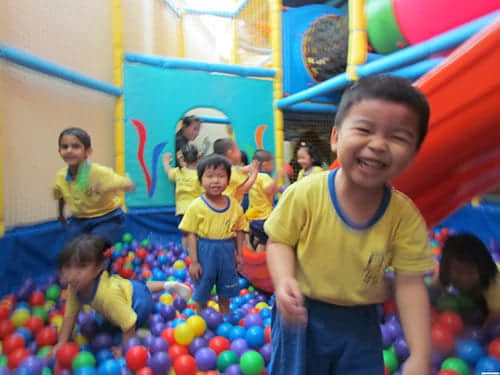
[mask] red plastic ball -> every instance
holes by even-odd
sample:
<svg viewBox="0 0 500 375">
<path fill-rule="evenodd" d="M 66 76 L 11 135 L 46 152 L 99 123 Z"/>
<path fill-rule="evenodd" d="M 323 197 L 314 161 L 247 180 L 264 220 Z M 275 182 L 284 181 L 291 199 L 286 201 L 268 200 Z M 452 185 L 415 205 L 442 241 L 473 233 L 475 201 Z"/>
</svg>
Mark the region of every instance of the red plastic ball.
<svg viewBox="0 0 500 375">
<path fill-rule="evenodd" d="M 4 321 L 0 321 L 0 340 L 2 340 L 9 335 L 15 331 L 15 327 L 13 323 L 9 320 L 2 320 Z"/>
<path fill-rule="evenodd" d="M 500 338 L 495 338 L 497 339 L 492 340 L 489 345 L 488 348 L 488 352 L 490 356 L 499 360 L 500 360 Z"/>
<path fill-rule="evenodd" d="M 168 353 L 173 363 L 179 356 L 185 355 L 189 353 L 188 348 L 185 346 L 184 346 L 174 343 L 175 344 L 171 345 L 168 351 Z"/>
<path fill-rule="evenodd" d="M 43 292 L 39 291 L 34 291 L 29 298 L 28 302 L 31 307 L 38 306 L 43 306 L 45 302 L 45 295 Z"/>
<path fill-rule="evenodd" d="M 438 372 L 437 375 L 462 375 L 458 372 L 450 369 L 443 369 Z"/>
<path fill-rule="evenodd" d="M 9 369 L 13 370 L 17 369 L 24 359 L 31 355 L 30 351 L 23 347 L 17 349 L 11 353 L 8 357 L 7 366 Z"/>
<path fill-rule="evenodd" d="M 432 326 L 431 331 L 432 345 L 435 350 L 442 354 L 450 354 L 454 347 L 454 336 L 452 331 L 448 327 L 443 325 L 439 323 L 437 323 Z"/>
<path fill-rule="evenodd" d="M 384 367 L 384 375 L 390 375 L 390 373 L 389 369 L 385 366 Z"/>
<path fill-rule="evenodd" d="M 395 301 L 393 300 L 389 300 L 383 303 L 383 309 L 385 313 L 385 314 L 396 313 L 397 311 L 397 305 Z"/>
<path fill-rule="evenodd" d="M 457 313 L 451 311 L 447 311 L 442 313 L 441 313 L 438 318 L 438 323 L 443 325 L 447 327 L 455 336 L 461 334 L 463 330 L 464 326 L 462 319 Z"/>
<path fill-rule="evenodd" d="M 56 344 L 58 336 L 57 331 L 55 328 L 51 327 L 45 327 L 40 330 L 36 336 L 36 341 L 39 348 L 46 346 L 51 346 Z"/>
<path fill-rule="evenodd" d="M 136 256 L 137 258 L 142 260 L 145 259 L 148 254 L 148 252 L 143 248 L 139 248 L 136 252 Z"/>
<path fill-rule="evenodd" d="M 7 356 L 12 353 L 17 349 L 26 347 L 25 346 L 25 340 L 23 336 L 19 334 L 15 333 L 13 333 L 6 337 L 3 341 L 3 353 L 7 355 Z"/>
<path fill-rule="evenodd" d="M 1 306 L 0 304 L 0 321 L 2 321 L 8 319 L 10 315 L 11 310 L 6 304 L 2 304 Z"/>
<path fill-rule="evenodd" d="M 80 351 L 79 346 L 74 343 L 70 342 L 66 343 L 59 348 L 56 354 L 57 361 L 61 368 L 67 369 L 71 369 L 72 363 L 74 358 Z"/>
<path fill-rule="evenodd" d="M 240 296 L 242 297 L 249 293 L 250 293 L 248 289 L 244 288 L 240 290 Z"/>
<path fill-rule="evenodd" d="M 264 330 L 266 338 L 266 343 L 270 343 L 271 341 L 271 326 L 267 326 Z"/>
<path fill-rule="evenodd" d="M 130 348 L 127 352 L 125 357 L 128 368 L 134 371 L 136 371 L 146 366 L 147 361 L 148 357 L 148 352 L 146 348 L 138 345 Z"/>
<path fill-rule="evenodd" d="M 44 326 L 44 322 L 42 318 L 38 316 L 31 316 L 25 323 L 25 327 L 34 335 L 36 335 Z"/>
<path fill-rule="evenodd" d="M 209 343 L 208 347 L 212 349 L 218 355 L 224 351 L 229 350 L 230 348 L 231 343 L 227 338 L 220 336 L 214 336 L 209 342 Z"/>
<path fill-rule="evenodd" d="M 144 367 L 136 371 L 135 375 L 153 375 L 153 373 L 152 369 L 148 367 Z"/>
<path fill-rule="evenodd" d="M 196 371 L 197 367 L 196 360 L 191 356 L 187 354 L 185 354 L 180 356 L 175 360 L 173 365 L 176 375 L 196 375 Z"/>
<path fill-rule="evenodd" d="M 162 331 L 161 336 L 164 339 L 168 342 L 169 346 L 176 344 L 175 335 L 174 337 L 175 329 L 171 327 L 168 327 Z"/>
</svg>

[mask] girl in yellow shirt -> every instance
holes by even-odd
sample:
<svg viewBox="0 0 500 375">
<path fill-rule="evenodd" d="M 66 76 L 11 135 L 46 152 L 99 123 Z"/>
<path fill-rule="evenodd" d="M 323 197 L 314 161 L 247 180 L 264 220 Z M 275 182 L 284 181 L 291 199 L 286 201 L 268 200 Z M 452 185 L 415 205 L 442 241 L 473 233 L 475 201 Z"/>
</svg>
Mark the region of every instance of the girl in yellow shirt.
<svg viewBox="0 0 500 375">
<path fill-rule="evenodd" d="M 317 153 L 314 149 L 312 145 L 306 142 L 300 142 L 299 147 L 297 151 L 297 162 L 302 168 L 298 174 L 297 181 L 298 181 L 307 176 L 316 173 L 322 172 L 321 161 Z"/>
</svg>

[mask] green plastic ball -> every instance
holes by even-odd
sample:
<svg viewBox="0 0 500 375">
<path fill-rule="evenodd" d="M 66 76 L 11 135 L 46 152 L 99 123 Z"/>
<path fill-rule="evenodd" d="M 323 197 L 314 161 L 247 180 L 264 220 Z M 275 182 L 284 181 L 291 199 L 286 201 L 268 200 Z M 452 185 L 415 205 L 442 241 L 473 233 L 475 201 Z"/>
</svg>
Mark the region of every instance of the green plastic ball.
<svg viewBox="0 0 500 375">
<path fill-rule="evenodd" d="M 395 372 L 399 367 L 399 364 L 397 356 L 394 351 L 389 349 L 390 350 L 383 350 L 383 358 L 384 364 L 389 370 L 391 374 Z"/>
<path fill-rule="evenodd" d="M 255 287 L 251 285 L 248 287 L 248 291 L 250 292 L 254 292 L 255 291 Z"/>
<path fill-rule="evenodd" d="M 228 350 L 219 354 L 218 358 L 217 359 L 217 368 L 220 372 L 224 372 L 230 365 L 238 363 L 238 355 L 234 352 L 230 350 Z"/>
<path fill-rule="evenodd" d="M 474 299 L 467 295 L 462 294 L 458 296 L 457 297 L 458 303 L 460 310 L 471 310 L 475 308 L 476 307 L 476 303 L 474 300 Z"/>
<path fill-rule="evenodd" d="M 61 292 L 61 288 L 57 285 L 53 284 L 48 287 L 46 291 L 46 298 L 47 300 L 56 301 L 59 299 Z"/>
<path fill-rule="evenodd" d="M 175 276 L 169 276 L 167 279 L 167 281 L 176 281 L 176 280 Z"/>
<path fill-rule="evenodd" d="M 38 350 L 37 355 L 38 357 L 42 358 L 47 356 L 51 350 L 52 348 L 52 346 L 44 346 Z"/>
<path fill-rule="evenodd" d="M 457 297 L 453 296 L 442 296 L 438 299 L 437 303 L 437 307 L 440 312 L 449 311 L 458 312 L 460 308 L 459 305 L 459 300 Z"/>
<path fill-rule="evenodd" d="M 243 374 L 244 375 L 260 375 L 263 370 L 265 365 L 264 360 L 261 355 L 257 351 L 249 350 L 242 355 L 240 359 L 240 368 Z"/>
<path fill-rule="evenodd" d="M 42 375 L 52 375 L 53 373 L 51 369 L 47 367 L 44 367 L 42 370 Z"/>
<path fill-rule="evenodd" d="M 123 248 L 123 244 L 119 242 L 114 245 L 115 250 L 122 250 Z"/>
<path fill-rule="evenodd" d="M 0 355 L 0 368 L 3 368 L 7 366 L 7 364 L 8 358 L 4 355 Z"/>
<path fill-rule="evenodd" d="M 459 358 L 455 357 L 449 357 L 442 363 L 441 368 L 442 370 L 446 369 L 453 370 L 457 372 L 462 375 L 470 375 L 470 370 L 466 362 Z"/>
<path fill-rule="evenodd" d="M 150 243 L 151 242 L 147 239 L 145 239 L 141 241 L 140 246 L 143 247 L 147 247 Z"/>
<path fill-rule="evenodd" d="M 42 307 L 40 306 L 36 306 L 34 307 L 33 307 L 31 312 L 32 316 L 38 316 L 46 323 L 48 319 L 48 315 L 46 310 Z"/>
<path fill-rule="evenodd" d="M 90 352 L 86 351 L 81 351 L 83 352 L 78 353 L 73 360 L 72 364 L 72 368 L 73 372 L 82 367 L 95 367 L 96 362 L 95 358 Z"/>
<path fill-rule="evenodd" d="M 122 237 L 122 241 L 125 243 L 129 243 L 132 242 L 133 238 L 132 234 L 128 233 L 124 233 Z"/>
</svg>

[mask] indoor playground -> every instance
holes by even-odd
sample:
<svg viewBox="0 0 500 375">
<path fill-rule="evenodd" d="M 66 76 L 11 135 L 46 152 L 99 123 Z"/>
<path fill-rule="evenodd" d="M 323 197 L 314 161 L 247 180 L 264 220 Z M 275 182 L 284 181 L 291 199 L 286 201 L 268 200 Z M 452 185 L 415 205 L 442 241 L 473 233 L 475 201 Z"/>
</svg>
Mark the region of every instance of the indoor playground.
<svg viewBox="0 0 500 375">
<path fill-rule="evenodd" d="M 69 126 L 85 129 L 92 137 L 91 161 L 111 167 L 119 174 L 129 176 L 136 190 L 120 194 L 126 224 L 121 240 L 112 246 L 111 269 L 124 278 L 142 281 L 178 281 L 193 287 L 188 271 L 190 259 L 180 240 L 179 217 L 175 216 L 175 184 L 166 177 L 163 156 L 176 153 L 176 133 L 186 115 L 199 117 L 202 129 L 192 143 L 206 156 L 217 138 L 231 138 L 250 159 L 258 148 L 274 154 L 276 168 L 285 164 L 288 176 L 281 181 L 281 191 L 296 180 L 299 167 L 295 151 L 303 141 L 315 146 L 325 170 L 338 166 L 329 146 L 330 133 L 342 91 L 361 77 L 387 73 L 408 79 L 426 95 L 431 109 L 429 132 L 414 163 L 392 184 L 413 200 L 426 221 L 434 256 L 439 261 L 444 240 L 450 233 L 469 232 L 481 238 L 498 267 L 500 258 L 500 3 L 496 0 L 111 0 L 65 1 L 2 0 L 0 10 L 0 375 L 168 375 L 265 375 L 271 356 L 271 310 L 274 303 L 273 286 L 263 253 L 244 248 L 239 280 L 240 296 L 231 300 L 229 315 L 221 315 L 214 289 L 207 307 L 198 314 L 193 301 L 171 292 L 154 294 L 154 307 L 147 324 L 125 343 L 121 357 L 112 353 L 117 337 L 101 329 L 103 318 L 88 306 L 79 311 L 72 341 L 59 348 L 56 357 L 49 355 L 62 327 L 67 292 L 57 274 L 57 258 L 68 237 L 57 217 L 57 202 L 51 195 L 55 172 L 65 166 L 58 153 L 58 134 Z M 500 320 L 486 326 L 480 325 L 474 300 L 452 293 L 432 299 L 432 374 L 443 375 L 500 374 Z M 399 320 L 396 303 L 392 299 L 379 306 L 385 374 L 400 375 L 409 351 Z M 429 285 L 435 274 L 425 276 Z"/>
</svg>

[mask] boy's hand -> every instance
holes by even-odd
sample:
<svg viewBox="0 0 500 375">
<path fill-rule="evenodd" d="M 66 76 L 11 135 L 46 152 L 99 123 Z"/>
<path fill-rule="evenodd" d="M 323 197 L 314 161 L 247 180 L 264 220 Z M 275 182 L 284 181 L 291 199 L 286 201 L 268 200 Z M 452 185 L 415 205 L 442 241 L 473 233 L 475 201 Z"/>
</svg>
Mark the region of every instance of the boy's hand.
<svg viewBox="0 0 500 375">
<path fill-rule="evenodd" d="M 277 307 L 284 319 L 290 323 L 303 324 L 307 324 L 307 311 L 304 305 L 303 296 L 300 290 L 296 279 L 290 277 L 282 281 L 275 290 Z"/>
<path fill-rule="evenodd" d="M 172 156 L 171 153 L 166 153 L 163 155 L 163 159 L 164 163 L 170 164 L 172 160 Z"/>
<path fill-rule="evenodd" d="M 58 342 L 52 347 L 48 355 L 49 358 L 55 358 L 57 354 L 58 351 L 64 343 L 60 342 Z"/>
<path fill-rule="evenodd" d="M 192 280 L 193 279 L 195 281 L 199 280 L 200 277 L 202 273 L 202 269 L 200 263 L 198 262 L 192 262 L 189 267 L 189 274 Z"/>
</svg>

